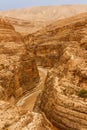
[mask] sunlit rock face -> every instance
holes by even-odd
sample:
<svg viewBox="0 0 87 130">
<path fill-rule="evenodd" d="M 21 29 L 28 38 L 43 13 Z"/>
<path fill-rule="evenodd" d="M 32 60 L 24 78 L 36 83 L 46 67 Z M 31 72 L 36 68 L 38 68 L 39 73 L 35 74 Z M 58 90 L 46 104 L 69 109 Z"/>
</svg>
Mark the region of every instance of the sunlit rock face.
<svg viewBox="0 0 87 130">
<path fill-rule="evenodd" d="M 83 13 L 85 14 L 80 14 L 76 16 L 69 18 L 61 20 L 54 22 L 46 27 L 36 32 L 37 33 L 30 34 L 24 37 L 25 41 L 25 42 L 27 45 L 31 54 L 32 55 L 36 58 L 37 64 L 42 66 L 45 67 L 54 67 L 55 65 L 58 61 L 59 56 L 61 52 L 61 47 L 64 48 L 64 46 L 61 46 L 61 43 L 65 43 L 69 44 L 69 42 L 78 42 L 82 47 L 84 43 L 85 48 L 86 46 L 87 37 L 86 39 L 87 30 L 86 32 L 87 25 L 87 21 L 86 23 L 87 17 L 87 13 Z"/>
<path fill-rule="evenodd" d="M 43 111 L 46 115 L 49 120 L 56 126 L 62 130 L 86 130 L 87 128 L 87 96 L 81 95 L 82 90 L 85 90 L 87 93 L 87 46 L 86 42 L 87 28 L 87 24 L 86 20 L 87 18 L 87 14 L 85 14 L 85 17 L 81 16 L 79 16 L 72 20 L 72 17 L 70 23 L 65 25 L 63 20 L 63 22 L 64 26 L 56 30 L 55 36 L 58 38 L 59 44 L 61 43 L 61 50 L 59 55 L 59 59 L 55 67 L 50 70 L 47 76 L 45 83 L 45 87 L 42 93 L 37 99 L 34 110 L 37 111 Z M 57 22 L 55 28 L 57 28 Z M 72 33 L 69 33 L 71 29 Z M 60 33 L 62 35 L 57 35 Z"/>
<path fill-rule="evenodd" d="M 24 129 L 29 130 L 53 130 L 53 126 L 49 122 L 43 114 L 36 113 L 32 112 L 25 112 L 20 108 L 13 106 L 10 105 L 10 104 L 3 101 L 0 101 L 0 130 L 26 130 Z"/>
<path fill-rule="evenodd" d="M 21 42 L 21 38 L 19 33 L 15 32 L 15 30 L 13 26 L 6 20 L 4 18 L 0 17 L 0 42 L 6 42 L 4 41 L 9 42 L 13 41 L 16 42 Z"/>
<path fill-rule="evenodd" d="M 51 123 L 59 129 L 62 130 L 87 130 L 87 13 L 80 14 L 74 17 L 66 18 L 73 15 L 70 14 L 77 14 L 78 12 L 77 5 L 74 13 L 73 12 L 70 6 L 64 6 L 64 11 L 61 5 L 60 8 L 61 12 L 60 12 L 59 16 L 56 16 L 56 12 L 52 10 L 52 15 L 49 14 L 50 10 L 46 7 L 48 14 L 44 11 L 40 11 L 41 7 L 36 11 L 37 7 L 33 12 L 33 17 L 31 12 L 31 18 L 33 18 L 30 22 L 23 17 L 23 13 L 19 10 L 20 17 L 13 18 L 5 17 L 5 19 L 0 17 L 0 129 L 3 130 L 29 130 L 27 129 L 34 130 L 54 130 Z M 35 101 L 34 109 L 29 112 L 28 109 L 29 109 L 28 102 L 30 106 Z M 39 66 L 39 70 L 42 70 L 44 74 L 40 71 L 40 81 L 38 85 L 39 76 L 36 64 Z M 44 82 L 46 74 L 44 69 L 49 70 L 46 78 L 45 85 Z M 35 97 L 41 92 L 37 99 L 37 102 Z M 67 12 L 68 7 L 71 9 L 71 13 L 69 10 Z M 38 18 L 41 18 L 42 20 L 37 21 Z M 64 15 L 65 10 L 68 14 Z M 25 8 L 24 11 L 24 16 L 27 17 L 25 14 Z M 39 11 L 40 13 L 39 17 L 37 17 Z M 55 14 L 55 18 L 51 17 Z M 11 106 L 11 103 L 16 105 Z M 85 9 L 83 6 L 83 13 Z M 9 100 L 10 104 L 6 102 Z M 14 16 L 17 16 L 17 12 Z M 44 17 L 41 17 L 42 13 Z M 62 18 L 66 19 L 58 20 Z M 48 66 L 50 68 L 44 68 Z M 6 16 L 10 16 L 9 14 Z M 26 105 L 26 107 L 22 106 Z M 78 9 L 81 10 L 81 8 Z"/>
<path fill-rule="evenodd" d="M 4 20 L 5 19 L 0 18 L 0 99 L 6 99 L 6 100 L 10 99 L 14 100 L 14 99 L 19 97 L 23 95 L 22 94 L 36 86 L 36 84 L 39 80 L 39 76 L 35 61 L 32 56 L 31 58 L 28 51 L 27 53 L 27 49 L 20 34 L 16 32 L 12 25 L 8 24 L 10 23 Z"/>
<path fill-rule="evenodd" d="M 35 6 L 30 8 L 29 6 L 29 8 L 17 9 L 5 11 L 0 11 L 0 15 L 3 16 L 7 17 L 7 18 L 12 25 L 14 26 L 17 31 L 24 35 L 29 34 L 31 34 L 39 30 L 43 27 L 44 27 L 57 20 L 63 19 L 68 17 L 75 16 L 75 15 L 80 13 L 87 12 L 87 4 L 82 4 L 84 5 L 78 4 L 76 5 L 64 5 L 48 6 L 43 6 L 37 7 L 39 6 L 35 7 Z"/>
<path fill-rule="evenodd" d="M 59 45 L 56 43 L 50 43 L 52 42 L 45 44 L 46 43 L 39 45 L 31 46 L 30 51 L 32 56 L 33 53 L 34 58 L 35 56 L 36 61 L 39 66 L 48 67 L 52 68 L 58 60 L 58 53 L 60 45 Z"/>
</svg>

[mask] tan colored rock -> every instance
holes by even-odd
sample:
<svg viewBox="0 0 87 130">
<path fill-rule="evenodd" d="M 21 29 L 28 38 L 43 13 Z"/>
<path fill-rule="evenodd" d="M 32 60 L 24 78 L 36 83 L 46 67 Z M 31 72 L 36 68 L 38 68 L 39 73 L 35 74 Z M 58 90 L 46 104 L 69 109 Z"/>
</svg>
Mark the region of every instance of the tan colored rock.
<svg viewBox="0 0 87 130">
<path fill-rule="evenodd" d="M 33 57 L 30 57 L 29 52 L 28 52 L 26 47 L 20 34 L 16 32 L 12 25 L 3 19 L 1 17 L 0 22 L 0 85 L 2 89 L 3 87 L 3 92 L 1 88 L 1 93 L 3 93 L 1 99 L 7 99 L 5 100 L 11 99 L 11 96 L 15 98 L 15 99 L 20 97 L 24 93 L 31 89 L 33 89 L 35 87 L 39 80 L 39 76 L 37 68 L 35 61 Z M 20 88 L 21 92 L 22 93 L 18 92 Z"/>
<path fill-rule="evenodd" d="M 58 60 L 58 52 L 59 48 L 58 50 L 59 46 L 57 43 L 52 43 L 54 42 L 50 43 L 52 42 L 48 43 L 50 42 L 42 44 L 41 45 L 37 45 L 33 47 L 31 47 L 31 50 L 33 53 L 38 65 L 45 67 L 53 67 L 54 65 Z"/>
<path fill-rule="evenodd" d="M 72 44 L 79 44 L 84 47 L 86 48 L 86 43 L 87 25 L 87 13 L 83 13 L 72 17 L 54 22 L 48 26 L 40 30 L 35 33 L 27 35 L 24 39 L 25 39 L 25 43 L 26 43 L 29 49 L 31 55 L 35 57 L 38 64 L 39 65 L 46 67 L 52 67 L 56 65 L 55 63 L 57 63 L 60 55 L 61 55 L 62 51 L 61 51 L 64 47 L 72 41 Z M 66 45 L 65 44 L 66 42 Z M 62 45 L 63 44 L 65 45 Z"/>
<path fill-rule="evenodd" d="M 53 130 L 53 126 L 49 122 L 43 114 L 40 114 L 32 112 L 23 113 L 21 109 L 22 108 L 14 107 L 16 106 L 11 106 L 10 104 L 3 101 L 0 101 L 0 130 Z"/>
<path fill-rule="evenodd" d="M 44 27 L 57 20 L 63 19 L 68 17 L 75 16 L 77 14 L 87 12 L 87 4 L 83 5 L 79 5 L 80 4 L 76 5 L 65 5 L 49 6 L 45 6 L 35 7 L 20 9 L 4 11 L 0 11 L 0 15 L 2 16 L 6 16 L 7 18 L 10 22 L 16 29 L 16 30 L 24 35 L 27 34 L 31 34 L 39 30 L 43 27 Z"/>
<path fill-rule="evenodd" d="M 24 17 L 23 19 L 23 13 L 19 10 L 19 13 L 14 11 L 14 17 L 18 15 L 22 14 L 22 15 L 15 18 L 11 18 L 5 17 L 6 21 L 0 18 L 0 77 L 0 98 L 4 100 L 10 100 L 10 103 L 15 103 L 15 99 L 18 99 L 27 92 L 36 87 L 39 80 L 39 76 L 36 64 L 34 57 L 37 61 L 37 64 L 46 67 L 54 67 L 48 74 L 46 79 L 45 86 L 43 91 L 38 98 L 34 109 L 36 112 L 26 112 L 27 110 L 23 111 L 20 107 L 15 107 L 0 101 L 0 125 L 1 129 L 19 130 L 23 129 L 24 130 L 32 129 L 33 130 L 52 130 L 54 129 L 49 122 L 49 121 L 54 125 L 62 130 L 87 130 L 87 99 L 79 97 L 79 93 L 83 88 L 87 90 L 87 36 L 86 38 L 87 32 L 87 13 L 80 14 L 76 16 L 54 22 L 54 20 L 60 19 L 78 14 L 78 12 L 83 12 L 87 10 L 87 7 L 78 5 L 74 6 L 67 6 L 60 6 L 60 10 L 62 7 L 62 11 L 55 12 L 55 7 L 52 7 L 52 12 L 45 6 L 46 16 L 44 11 L 40 12 L 41 8 L 37 9 L 37 7 L 33 12 L 34 16 L 31 12 L 31 21 L 28 21 L 25 14 L 26 10 L 24 9 Z M 20 32 L 24 35 L 28 33 L 30 34 L 24 37 L 15 31 L 14 27 Z M 11 16 L 9 12 L 7 12 L 7 16 Z M 44 26 L 43 30 L 40 28 Z M 47 115 L 45 116 L 42 112 L 43 112 Z M 11 22 L 14 26 L 10 25 Z M 41 112 L 41 114 L 37 113 L 37 112 Z M 73 7 L 74 7 L 74 14 L 73 11 Z M 57 12 L 59 14 L 56 16 Z M 48 121 L 46 117 L 50 120 Z M 38 16 L 38 12 L 40 13 Z M 38 22 L 36 18 L 38 18 Z M 51 14 L 50 16 L 49 11 Z M 49 25 L 47 24 L 52 23 Z"/>
<path fill-rule="evenodd" d="M 19 33 L 15 32 L 15 30 L 13 26 L 5 19 L 1 17 L 0 18 L 0 42 L 6 42 L 4 41 L 9 42 L 13 41 L 16 42 L 21 42 L 22 40 L 22 39 Z"/>
<path fill-rule="evenodd" d="M 62 130 L 78 130 L 87 129 L 87 97 L 83 98 L 79 96 L 79 93 L 84 87 L 87 91 L 87 54 L 86 43 L 84 42 L 82 43 L 83 40 L 87 33 L 87 22 L 86 20 L 87 16 L 87 12 L 85 15 L 76 17 L 76 20 L 71 18 L 71 22 L 66 25 L 62 23 L 59 23 L 63 25 L 59 28 L 57 28 L 57 24 L 56 23 L 55 28 L 49 28 L 53 26 L 48 27 L 46 33 L 45 31 L 44 35 L 47 36 L 53 31 L 51 37 L 55 41 L 54 37 L 56 36 L 56 38 L 61 45 L 61 49 L 59 52 L 59 59 L 55 67 L 51 69 L 47 75 L 47 77 L 45 83 L 45 87 L 42 93 L 38 98 L 36 103 L 35 106 L 35 111 L 43 111 L 46 115 L 49 120 L 56 126 Z M 47 40 L 50 40 L 49 36 Z M 57 31 L 56 32 L 56 33 L 53 32 Z M 72 33 L 69 32 L 72 31 Z"/>
</svg>

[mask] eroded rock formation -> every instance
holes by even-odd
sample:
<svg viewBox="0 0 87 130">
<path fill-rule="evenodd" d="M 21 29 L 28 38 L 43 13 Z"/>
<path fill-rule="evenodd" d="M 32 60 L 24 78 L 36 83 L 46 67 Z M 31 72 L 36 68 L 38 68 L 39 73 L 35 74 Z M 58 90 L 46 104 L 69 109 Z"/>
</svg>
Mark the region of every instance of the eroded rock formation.
<svg viewBox="0 0 87 130">
<path fill-rule="evenodd" d="M 0 130 L 26 130 L 24 129 L 29 130 L 53 130 L 53 126 L 49 122 L 43 114 L 36 113 L 32 112 L 25 112 L 20 108 L 13 106 L 10 105 L 10 104 L 3 101 L 0 101 Z"/>
<path fill-rule="evenodd" d="M 49 120 L 56 126 L 62 130 L 86 130 L 87 128 L 87 97 L 82 98 L 79 94 L 83 89 L 86 90 L 87 90 L 87 46 L 86 42 L 87 28 L 87 23 L 86 18 L 87 20 L 87 15 L 86 13 L 82 20 L 79 16 L 75 19 L 80 18 L 76 21 L 77 20 L 73 19 L 70 24 L 66 25 L 64 23 L 64 26 L 60 28 L 56 28 L 56 25 L 55 28 L 57 29 L 52 31 L 57 33 L 52 33 L 51 37 L 53 34 L 55 38 L 55 35 L 61 47 L 61 49 L 59 55 L 59 59 L 56 66 L 48 73 L 47 78 L 45 83 L 45 87 L 42 93 L 38 98 L 35 106 L 35 110 L 38 111 L 43 111 L 46 115 Z M 51 33 L 52 29 L 51 31 L 48 31 Z M 49 34 L 48 32 L 47 37 Z M 53 38 L 52 36 L 51 38 L 51 39 Z"/>
<path fill-rule="evenodd" d="M 30 50 L 32 56 L 33 55 L 35 57 L 36 61 L 39 66 L 48 67 L 53 67 L 58 60 L 58 53 L 60 45 L 57 44 L 57 42 L 52 43 L 54 42 L 47 42 L 49 43 L 45 43 L 38 45 L 33 45 L 35 46 L 32 45 L 29 50 Z"/>
<path fill-rule="evenodd" d="M 30 34 L 24 37 L 25 41 L 25 42 L 28 46 L 29 50 L 31 53 L 36 59 L 38 64 L 45 67 L 53 67 L 58 60 L 60 54 L 61 49 L 61 45 L 58 44 L 61 42 L 68 42 L 68 43 L 72 41 L 75 42 L 75 41 L 80 43 L 82 44 L 86 44 L 86 38 L 87 30 L 86 32 L 87 24 L 87 13 L 84 13 L 73 17 L 61 20 L 59 20 L 48 26 L 36 32 L 37 33 Z M 64 47 L 63 45 L 62 47 Z"/>
<path fill-rule="evenodd" d="M 21 96 L 22 96 L 22 94 L 36 86 L 36 84 L 39 80 L 39 76 L 36 64 L 34 59 L 32 58 L 34 57 L 30 57 L 29 52 L 28 54 L 27 49 L 20 34 L 16 32 L 12 25 L 11 25 L 6 21 L 4 19 L 0 18 L 0 99 L 5 99 L 7 100 L 12 98 L 12 100 Z"/>
<path fill-rule="evenodd" d="M 0 129 L 5 130 L 9 129 L 10 130 L 29 130 L 27 129 L 34 130 L 54 130 L 51 123 L 55 126 L 61 130 L 87 130 L 87 95 L 83 95 L 83 91 L 87 93 L 87 12 L 73 17 L 57 21 L 38 31 L 31 34 L 30 33 L 26 36 L 21 35 L 15 31 L 14 27 L 18 30 L 25 29 L 24 35 L 26 31 L 28 34 L 26 27 L 30 25 L 26 20 L 22 20 L 11 18 L 6 18 L 7 20 L 0 18 Z M 35 60 L 36 59 L 38 65 L 45 67 L 53 67 L 48 73 L 45 83 L 45 87 L 42 93 L 38 97 L 34 109 L 35 112 L 31 112 L 27 111 L 29 107 L 23 108 L 21 104 L 26 104 L 36 100 L 37 95 L 40 93 L 44 86 L 44 80 L 45 80 L 42 76 L 38 85 L 37 84 L 39 80 L 39 76 Z M 9 101 L 13 103 L 14 102 L 16 106 L 12 106 L 8 103 L 3 101 Z M 36 21 L 31 25 L 38 27 L 37 24 L 41 21 Z M 23 96 L 19 101 L 17 105 L 15 102 L 22 96 Z M 14 26 L 13 26 L 8 22 L 11 22 Z M 39 25 L 42 26 L 43 22 Z M 24 94 L 29 91 L 30 93 Z M 34 91 L 30 91 L 34 88 Z M 32 100 L 28 100 L 31 98 L 32 97 Z M 30 94 L 31 92 L 31 96 L 30 98 Z M 45 22 L 47 21 L 48 17 Z"/>
<path fill-rule="evenodd" d="M 87 5 L 61 5 L 57 6 L 49 6 L 35 7 L 27 8 L 12 10 L 4 11 L 0 11 L 0 15 L 2 16 L 6 16 L 10 23 L 14 26 L 16 30 L 24 35 L 27 34 L 31 34 L 37 31 L 38 30 L 39 30 L 43 27 L 44 27 L 57 20 L 58 20 L 69 17 L 73 16 L 80 13 L 87 12 Z"/>
</svg>

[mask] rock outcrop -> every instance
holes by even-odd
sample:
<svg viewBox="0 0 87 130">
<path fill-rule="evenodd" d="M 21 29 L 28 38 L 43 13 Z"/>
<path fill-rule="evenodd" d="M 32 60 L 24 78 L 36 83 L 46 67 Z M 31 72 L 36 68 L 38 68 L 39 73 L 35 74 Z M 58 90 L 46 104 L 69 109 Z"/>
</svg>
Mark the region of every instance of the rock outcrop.
<svg viewBox="0 0 87 130">
<path fill-rule="evenodd" d="M 17 33 L 12 25 L 4 19 L 0 18 L 0 130 L 43 130 L 53 130 L 53 126 L 52 125 L 47 119 L 43 113 L 42 114 L 33 112 L 27 111 L 21 107 L 16 107 L 16 106 L 15 102 L 23 95 L 27 92 L 33 90 L 31 89 L 35 88 L 38 83 L 39 79 L 39 74 L 37 68 L 36 63 L 33 57 L 30 56 L 29 53 L 28 49 L 25 44 L 24 41 L 19 33 Z M 9 103 L 5 101 L 9 101 L 11 103 Z M 15 106 L 10 104 L 13 104 L 14 102 Z"/>
<path fill-rule="evenodd" d="M 87 96 L 85 97 L 81 97 L 81 94 L 80 94 L 82 90 L 87 91 L 87 41 L 86 43 L 87 37 L 86 39 L 87 31 L 87 14 L 86 14 L 81 17 L 79 16 L 72 20 L 72 17 L 70 24 L 69 22 L 68 24 L 66 19 L 66 23 L 63 21 L 65 24 L 59 28 L 57 28 L 57 22 L 54 29 L 54 27 L 50 29 L 46 35 L 47 35 L 51 34 L 51 38 L 48 38 L 48 40 L 51 39 L 51 40 L 55 37 L 61 47 L 59 53 L 58 61 L 55 67 L 50 70 L 47 76 L 45 84 L 45 87 L 42 93 L 38 98 L 34 109 L 36 111 L 43 111 L 46 115 L 49 120 L 56 126 L 62 130 L 86 130 L 87 128 Z"/>
<path fill-rule="evenodd" d="M 29 112 L 25 112 L 20 108 L 13 106 L 10 105 L 10 104 L 3 101 L 0 101 L 0 130 L 26 130 L 24 129 L 29 130 L 53 130 L 53 127 L 46 118 L 45 115 L 37 113 L 31 112 L 27 111 Z"/>
<path fill-rule="evenodd" d="M 16 42 L 21 42 L 22 39 L 21 38 L 20 34 L 16 32 L 15 31 L 14 27 L 7 21 L 4 20 L 4 18 L 0 17 L 0 42 L 6 42 L 4 41 L 9 42 L 13 41 Z"/>
<path fill-rule="evenodd" d="M 39 75 L 35 61 L 33 57 L 30 57 L 29 52 L 28 52 L 26 47 L 20 34 L 16 32 L 12 25 L 11 25 L 6 21 L 4 19 L 0 18 L 0 99 L 4 99 L 8 100 L 10 99 L 12 100 L 17 98 L 21 96 L 22 96 L 22 94 L 29 90 L 33 89 L 35 87 L 39 80 Z"/>
<path fill-rule="evenodd" d="M 14 27 L 16 27 L 21 29 L 22 24 L 25 29 L 29 24 L 26 20 L 22 20 L 10 18 L 6 18 L 7 20 L 0 18 L 0 129 L 3 130 L 29 130 L 27 129 L 34 130 L 54 130 L 51 123 L 55 126 L 61 130 L 87 130 L 87 13 L 83 13 L 73 17 L 57 21 L 32 34 L 25 36 L 22 35 L 15 31 L 15 30 Z M 27 107 L 23 109 L 22 105 L 17 105 L 16 102 L 21 96 L 25 96 L 18 101 L 26 101 L 26 98 L 31 98 L 29 94 L 35 92 L 34 101 L 36 97 L 41 90 L 44 89 L 38 97 L 32 112 L 27 111 Z M 43 88 L 43 82 L 40 82 L 39 86 L 37 85 L 39 78 L 39 74 L 37 68 L 36 62 L 39 65 L 45 67 L 52 67 L 52 69 L 48 72 L 47 77 L 45 83 L 45 88 Z M 45 16 L 42 20 L 43 21 L 40 25 L 41 28 L 44 21 L 45 25 L 47 21 L 49 25 L 48 18 L 51 20 L 55 20 L 58 19 L 58 16 L 52 19 L 51 19 L 52 15 L 44 20 Z M 41 21 L 34 20 L 37 18 L 33 18 L 35 23 L 39 23 Z M 17 106 L 11 106 L 10 103 L 13 103 Z M 13 27 L 9 22 L 15 24 Z M 9 100 L 10 104 L 5 102 Z M 66 10 L 66 6 L 62 13 Z M 35 16 L 38 13 L 34 12 Z M 53 17 L 55 12 L 53 11 Z M 29 91 L 31 93 L 25 93 Z M 35 63 L 35 58 L 37 59 Z M 64 18 L 63 16 L 60 18 Z M 37 86 L 37 88 L 33 89 Z M 71 8 L 71 6 L 68 7 Z"/>
<path fill-rule="evenodd" d="M 45 43 L 37 45 L 31 45 L 29 49 L 30 53 L 31 51 L 31 55 L 33 55 L 35 57 L 36 61 L 39 66 L 48 67 L 53 67 L 58 60 L 58 53 L 60 45 L 57 44 L 57 42 L 52 43 L 54 42 L 47 42 L 49 43 Z"/>
<path fill-rule="evenodd" d="M 32 21 L 31 20 L 18 19 L 19 18 L 7 17 L 7 16 L 5 16 L 3 17 L 3 15 L 0 15 L 4 18 L 13 26 L 17 32 L 19 32 L 21 35 L 25 36 L 25 35 L 31 34 L 41 29 L 42 27 L 46 26 L 48 24 L 44 22 L 41 22 L 41 21 L 34 21 L 32 20 Z M 3 14 L 3 13 L 2 13 Z"/>
<path fill-rule="evenodd" d="M 38 64 L 39 65 L 46 67 L 53 67 L 58 60 L 61 49 L 60 50 L 61 46 L 58 44 L 61 42 L 67 42 L 74 41 L 82 43 L 80 44 L 86 43 L 86 36 L 87 32 L 86 31 L 87 23 L 86 21 L 87 17 L 87 13 L 83 13 L 73 17 L 57 21 L 50 25 L 46 27 L 45 28 L 38 31 L 36 33 L 30 34 L 24 37 L 25 41 L 25 42 L 28 46 L 29 50 L 34 57 L 35 57 Z"/>
<path fill-rule="evenodd" d="M 31 34 L 37 31 L 38 30 L 39 30 L 43 27 L 44 27 L 57 20 L 63 19 L 68 17 L 75 16 L 75 15 L 80 13 L 87 12 L 87 6 L 86 4 L 84 5 L 67 5 L 51 6 L 47 6 L 35 7 L 20 9 L 5 11 L 0 11 L 0 15 L 3 16 L 7 16 L 7 18 L 12 25 L 16 28 L 16 30 L 24 35 L 27 34 Z"/>
</svg>

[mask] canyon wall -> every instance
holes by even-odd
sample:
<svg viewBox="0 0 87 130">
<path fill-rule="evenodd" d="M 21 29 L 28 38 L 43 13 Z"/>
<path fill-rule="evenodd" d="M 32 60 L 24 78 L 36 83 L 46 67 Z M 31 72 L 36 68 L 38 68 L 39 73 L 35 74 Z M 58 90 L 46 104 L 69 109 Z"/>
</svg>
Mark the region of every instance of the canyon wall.
<svg viewBox="0 0 87 130">
<path fill-rule="evenodd" d="M 37 113 L 31 112 L 28 111 L 28 112 L 23 111 L 22 109 L 14 106 L 11 106 L 10 104 L 3 101 L 0 101 L 0 130 L 26 130 L 24 129 L 29 130 L 53 130 L 53 127 L 46 118 L 45 115 Z"/>
<path fill-rule="evenodd" d="M 38 31 L 35 33 L 27 35 L 24 38 L 26 44 L 28 48 L 30 53 L 35 57 L 38 65 L 45 67 L 51 67 L 55 66 L 58 61 L 59 56 L 61 52 L 61 47 L 64 48 L 64 46 L 61 46 L 61 43 L 63 43 L 67 42 L 68 45 L 70 41 L 74 42 L 78 42 L 82 47 L 84 43 L 86 47 L 86 38 L 87 30 L 86 32 L 87 22 L 87 13 L 83 13 L 73 17 L 61 20 L 59 20 Z"/>
<path fill-rule="evenodd" d="M 82 97 L 81 92 L 82 90 L 87 91 L 87 46 L 86 41 L 87 29 L 87 25 L 86 18 L 87 20 L 87 16 L 86 13 L 82 20 L 79 16 L 76 19 L 79 17 L 79 19 L 74 21 L 74 19 L 67 25 L 60 28 L 57 28 L 57 22 L 55 27 L 56 31 L 53 27 L 54 31 L 54 33 L 52 33 L 51 38 L 48 38 L 48 40 L 52 39 L 56 36 L 57 39 L 61 47 L 59 53 L 58 61 L 54 67 L 48 72 L 47 77 L 45 83 L 45 87 L 42 93 L 39 95 L 35 104 L 34 110 L 37 111 L 43 111 L 46 115 L 47 117 L 54 125 L 62 130 L 86 130 L 87 128 L 87 97 Z M 50 27 L 52 27 L 53 26 L 49 26 L 49 31 L 51 34 Z M 48 36 L 50 34 L 48 33 L 44 33 Z M 70 32 L 71 29 L 71 34 Z"/>
<path fill-rule="evenodd" d="M 19 130 L 23 129 L 38 130 L 53 130 L 51 123 L 55 126 L 61 130 L 87 130 L 87 72 L 87 13 L 83 13 L 73 17 L 61 20 L 56 21 L 40 30 L 31 34 L 24 36 L 16 32 L 14 28 L 9 22 L 13 22 L 13 24 L 20 26 L 24 25 L 25 27 L 26 21 L 20 20 L 17 24 L 17 19 L 12 21 L 7 20 L 0 17 L 0 100 L 5 100 L 0 102 L 0 129 Z M 39 66 L 53 68 L 48 72 L 45 84 L 45 86 L 42 92 L 38 97 L 34 107 L 34 112 L 27 111 L 20 107 L 11 106 L 9 103 L 3 102 L 8 100 L 10 103 L 14 103 L 21 97 L 25 95 L 29 91 L 29 92 L 38 85 L 39 78 L 39 74 L 37 69 L 37 65 Z M 35 94 L 40 90 L 36 90 Z M 86 94 L 83 93 L 83 89 L 86 93 Z"/>
<path fill-rule="evenodd" d="M 21 35 L 15 31 L 14 27 L 9 23 L 6 19 L 0 18 L 0 130 L 44 130 L 53 130 L 53 126 L 52 125 L 47 119 L 43 113 L 42 114 L 33 112 L 27 111 L 21 107 L 17 107 L 16 105 L 16 101 L 23 96 L 24 96 L 24 94 L 29 92 L 38 85 L 39 79 L 39 74 L 36 63 L 34 57 L 30 56 L 29 51 Z"/>
<path fill-rule="evenodd" d="M 35 87 L 39 80 L 39 74 L 37 68 L 36 63 L 33 57 L 31 57 L 27 51 L 27 49 L 22 38 L 20 34 L 16 32 L 12 25 L 10 25 L 10 23 L 5 20 L 1 18 L 0 19 L 0 99 L 4 99 L 8 100 L 12 98 L 12 100 L 17 98 L 21 96 L 22 96 L 22 94 L 29 90 L 33 89 Z"/>
<path fill-rule="evenodd" d="M 58 55 L 59 57 L 58 53 L 60 49 L 60 45 L 54 42 L 55 43 L 49 42 L 51 43 L 44 43 L 39 45 L 31 46 L 29 50 L 30 50 L 31 54 L 35 57 L 36 61 L 39 66 L 48 67 L 53 67 L 58 60 Z"/>
</svg>

